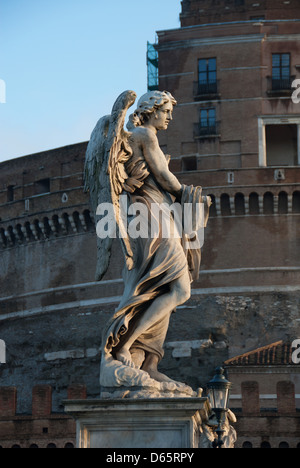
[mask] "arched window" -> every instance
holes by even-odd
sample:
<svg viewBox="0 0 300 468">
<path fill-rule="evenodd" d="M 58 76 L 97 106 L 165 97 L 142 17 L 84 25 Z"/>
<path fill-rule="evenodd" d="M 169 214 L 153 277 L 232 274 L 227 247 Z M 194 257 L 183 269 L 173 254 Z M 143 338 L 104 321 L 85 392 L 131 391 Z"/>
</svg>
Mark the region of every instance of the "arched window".
<svg viewBox="0 0 300 468">
<path fill-rule="evenodd" d="M 244 195 L 241 193 L 237 193 L 235 196 L 235 214 L 238 215 L 245 215 L 245 202 Z"/>
<path fill-rule="evenodd" d="M 60 233 L 61 229 L 60 224 L 58 220 L 58 215 L 54 215 L 52 218 L 52 222 L 54 231 L 55 231 L 56 235 Z"/>
<path fill-rule="evenodd" d="M 292 209 L 293 213 L 300 213 L 300 193 L 299 191 L 295 191 L 293 194 L 293 198 Z"/>
<path fill-rule="evenodd" d="M 42 231 L 39 225 L 39 220 L 37 219 L 35 219 L 32 224 L 31 227 L 32 231 L 33 229 L 33 234 L 36 240 L 38 240 L 42 239 Z"/>
<path fill-rule="evenodd" d="M 73 443 L 68 442 L 68 443 L 65 444 L 64 448 L 67 449 L 74 449 L 74 447 Z"/>
<path fill-rule="evenodd" d="M 91 216 L 90 210 L 84 210 L 83 214 L 85 221 L 87 229 L 93 228 L 94 224 L 92 219 Z"/>
<path fill-rule="evenodd" d="M 15 228 L 16 232 L 17 232 L 18 240 L 20 243 L 24 241 L 24 233 L 23 233 L 21 228 L 23 227 L 19 224 L 17 224 Z"/>
<path fill-rule="evenodd" d="M 34 238 L 30 225 L 29 221 L 28 223 L 27 221 L 24 226 L 25 230 L 25 237 L 27 233 L 27 237 L 28 241 L 32 241 Z"/>
<path fill-rule="evenodd" d="M 62 218 L 63 219 L 66 231 L 66 233 L 71 232 L 72 232 L 72 227 L 70 222 L 68 213 L 63 213 Z"/>
<path fill-rule="evenodd" d="M 251 442 L 247 441 L 245 441 L 242 446 L 242 448 L 251 448 L 249 449 L 253 448 L 253 446 Z"/>
<path fill-rule="evenodd" d="M 83 231 L 82 230 L 81 221 L 80 223 L 79 214 L 76 210 L 72 215 L 74 223 L 76 227 L 76 231 L 79 232 Z"/>
<path fill-rule="evenodd" d="M 274 214 L 274 197 L 272 193 L 270 192 L 268 192 L 264 194 L 264 198 L 263 203 L 264 214 Z"/>
<path fill-rule="evenodd" d="M 0 230 L 0 238 L 1 236 L 0 240 L 2 244 L 3 247 L 6 247 L 7 245 L 7 241 L 4 229 L 2 227 Z"/>
<path fill-rule="evenodd" d="M 212 217 L 216 217 L 217 215 L 215 199 L 215 196 L 211 194 L 209 194 L 209 197 L 211 197 L 212 204 L 210 208 L 210 216 Z"/>
<path fill-rule="evenodd" d="M 265 441 L 264 440 L 261 444 L 261 448 L 271 448 L 271 446 L 269 442 Z"/>
<path fill-rule="evenodd" d="M 13 231 L 13 227 L 11 226 L 9 226 L 7 230 L 7 231 L 9 235 L 9 243 L 13 245 L 13 243 L 14 245 L 16 240 L 15 235 Z"/>
<path fill-rule="evenodd" d="M 280 442 L 279 447 L 280 448 L 289 448 L 289 444 L 286 442 Z"/>
<path fill-rule="evenodd" d="M 221 212 L 222 216 L 229 216 L 231 215 L 230 202 L 230 198 L 228 194 L 222 194 L 221 197 Z"/>
<path fill-rule="evenodd" d="M 288 196 L 286 192 L 281 192 L 279 193 L 278 204 L 278 213 L 280 214 L 284 214 L 288 213 Z"/>
<path fill-rule="evenodd" d="M 54 443 L 50 443 L 47 445 L 47 449 L 56 449 L 57 448 L 55 444 Z"/>
<path fill-rule="evenodd" d="M 49 219 L 46 217 L 43 218 L 44 230 L 47 237 L 49 237 L 50 236 L 52 232 L 51 228 L 49 224 Z"/>
</svg>

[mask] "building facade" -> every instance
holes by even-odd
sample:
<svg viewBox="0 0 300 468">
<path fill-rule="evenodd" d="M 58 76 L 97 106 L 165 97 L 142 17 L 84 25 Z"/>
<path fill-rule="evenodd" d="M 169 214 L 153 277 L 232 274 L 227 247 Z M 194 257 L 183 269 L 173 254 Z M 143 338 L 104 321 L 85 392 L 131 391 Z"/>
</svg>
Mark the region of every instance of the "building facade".
<svg viewBox="0 0 300 468">
<path fill-rule="evenodd" d="M 178 100 L 175 123 L 170 131 L 165 143 L 170 154 L 181 159 L 182 169 L 208 170 L 213 169 L 241 169 L 263 167 L 298 166 L 300 162 L 300 115 L 299 105 L 292 101 L 292 84 L 299 75 L 300 44 L 299 27 L 299 8 L 293 0 L 294 8 L 290 9 L 284 2 L 270 2 L 265 11 L 257 13 L 258 19 L 245 19 L 245 14 L 234 8 L 234 16 L 224 14 L 229 5 L 237 2 L 225 2 L 201 1 L 183 2 L 182 24 L 183 28 L 158 32 L 159 72 L 159 85 L 161 89 L 170 89 Z M 248 18 L 252 17 L 245 0 L 243 10 L 248 10 Z M 280 16 L 276 17 L 279 4 L 282 10 Z M 213 23 L 210 13 L 216 9 Z M 207 5 L 207 13 L 200 8 Z"/>
<path fill-rule="evenodd" d="M 159 68 L 159 88 L 170 90 L 178 101 L 173 124 L 162 142 L 166 152 L 174 155 L 173 165 L 181 172 L 183 179 L 204 187 L 212 196 L 214 203 L 209 229 L 223 245 L 215 248 L 207 238 L 204 252 L 204 264 L 217 271 L 219 276 L 212 273 L 211 284 L 217 285 L 219 280 L 230 289 L 239 285 L 241 294 L 246 294 L 241 285 L 248 286 L 251 291 L 265 290 L 255 307 L 252 299 L 250 307 L 257 311 L 267 289 L 285 293 L 291 302 L 298 301 L 299 261 L 299 215 L 300 123 L 300 110 L 297 89 L 299 85 L 300 33 L 300 4 L 294 1 L 263 1 L 255 4 L 248 1 L 208 1 L 192 0 L 182 2 L 181 29 L 158 32 L 157 48 Z M 240 330 L 245 342 L 238 346 L 248 352 L 234 358 L 237 347 L 231 342 L 229 354 L 233 357 L 226 361 L 229 377 L 234 383 L 232 406 L 236 409 L 238 418 L 239 447 L 299 447 L 299 369 L 291 359 L 291 346 L 281 342 L 271 346 L 269 330 L 258 334 L 259 338 L 256 344 L 247 339 L 246 329 Z M 290 340 L 299 336 L 299 322 L 294 321 L 292 329 L 288 332 L 288 311 L 283 311 L 279 322 L 275 317 L 279 303 L 273 295 L 274 301 L 265 311 L 265 320 L 281 340 L 286 331 Z M 248 331 L 257 320 L 253 317 L 247 324 Z M 221 255 L 224 247 L 226 259 Z"/>
<path fill-rule="evenodd" d="M 182 180 L 201 185 L 211 194 L 214 202 L 212 216 L 225 216 L 229 242 L 226 259 L 210 245 L 204 252 L 204 266 L 208 265 L 211 270 L 231 269 L 226 279 L 232 284 L 236 284 L 232 276 L 237 268 L 243 268 L 243 274 L 238 278 L 250 286 L 250 268 L 256 268 L 254 283 L 262 285 L 266 280 L 270 285 L 277 284 L 272 268 L 299 267 L 299 243 L 293 226 L 297 226 L 299 210 L 300 106 L 292 100 L 294 79 L 299 78 L 300 36 L 299 7 L 292 1 L 286 9 L 284 2 L 262 2 L 255 19 L 249 2 L 228 2 L 192 1 L 182 3 L 182 28 L 158 32 L 159 88 L 170 90 L 178 101 L 173 122 L 166 136 L 161 138 L 162 147 L 173 157 L 172 166 L 176 172 L 182 172 Z M 220 229 L 216 237 L 224 236 L 224 224 L 214 220 L 214 229 Z M 288 284 L 293 284 L 299 274 L 294 269 Z M 259 274 L 259 268 L 268 268 L 264 271 Z M 278 281 L 282 282 L 282 269 Z M 271 242 L 267 232 L 272 233 Z"/>
<path fill-rule="evenodd" d="M 231 404 L 235 409 L 238 420 L 236 427 L 238 434 L 237 448 L 300 448 L 299 440 L 300 434 L 299 395 L 300 367 L 295 364 L 293 357 L 295 352 L 298 356 L 298 351 L 290 343 L 279 341 L 233 358 L 225 362 L 229 378 L 234 387 L 231 397 Z"/>
<path fill-rule="evenodd" d="M 233 372 L 229 360 L 278 341 L 290 343 L 300 337 L 299 313 L 300 299 L 300 171 L 299 146 L 300 105 L 292 101 L 292 84 L 300 75 L 300 8 L 296 2 L 264 1 L 256 7 L 246 1 L 215 1 L 182 1 L 181 27 L 175 30 L 159 31 L 157 44 L 159 88 L 172 92 L 178 102 L 174 112 L 174 120 L 160 142 L 165 152 L 172 155 L 171 168 L 182 183 L 202 186 L 205 194 L 212 196 L 213 204 L 205 236 L 200 277 L 192 286 L 192 298 L 172 316 L 161 368 L 168 376 L 197 388 L 206 384 L 214 374 L 214 368 L 225 362 L 237 387 L 232 394 L 242 395 L 241 383 Z M 0 164 L 0 254 L 1 258 L 0 319 L 0 339 L 6 342 L 6 364 L 0 364 L 0 446 L 20 447 L 75 444 L 75 428 L 63 413 L 63 401 L 71 395 L 98 397 L 101 335 L 102 327 L 118 305 L 123 291 L 122 273 L 123 265 L 120 244 L 115 243 L 110 267 L 102 283 L 95 282 L 96 258 L 95 221 L 89 205 L 89 196 L 83 192 L 83 171 L 86 146 L 86 142 L 16 159 Z M 233 401 L 237 409 L 238 425 L 244 422 L 241 443 L 252 442 L 246 405 L 240 407 L 240 398 Z M 266 442 L 267 424 L 260 418 L 261 430 L 256 445 Z M 248 366 L 244 366 L 243 382 L 253 382 Z M 294 381 L 294 395 L 300 395 L 299 382 Z M 295 400 L 294 422 L 300 401 Z M 39 422 L 32 433 L 29 429 L 35 421 Z M 52 434 L 47 438 L 46 427 Z"/>
</svg>

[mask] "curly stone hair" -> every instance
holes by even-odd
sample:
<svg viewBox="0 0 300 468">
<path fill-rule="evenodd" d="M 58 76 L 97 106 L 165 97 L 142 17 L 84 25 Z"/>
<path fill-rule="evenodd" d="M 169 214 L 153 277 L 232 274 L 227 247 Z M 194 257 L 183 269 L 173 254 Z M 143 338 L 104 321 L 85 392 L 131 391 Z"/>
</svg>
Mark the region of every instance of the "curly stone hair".
<svg viewBox="0 0 300 468">
<path fill-rule="evenodd" d="M 143 95 L 138 102 L 137 108 L 134 113 L 130 115 L 127 127 L 130 130 L 136 127 L 142 126 L 148 120 L 150 115 L 165 104 L 171 102 L 174 106 L 178 103 L 173 96 L 169 92 L 165 91 L 152 91 Z"/>
</svg>

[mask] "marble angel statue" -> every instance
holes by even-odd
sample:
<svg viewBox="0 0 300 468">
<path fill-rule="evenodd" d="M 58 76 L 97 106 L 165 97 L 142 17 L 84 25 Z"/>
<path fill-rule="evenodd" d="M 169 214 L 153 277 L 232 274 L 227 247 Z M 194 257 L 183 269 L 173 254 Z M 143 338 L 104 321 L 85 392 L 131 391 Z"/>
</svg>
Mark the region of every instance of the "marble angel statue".
<svg viewBox="0 0 300 468">
<path fill-rule="evenodd" d="M 135 203 L 143 204 L 151 214 L 152 205 L 169 206 L 175 202 L 182 206 L 186 203 L 195 204 L 203 203 L 205 210 L 205 222 L 207 221 L 210 202 L 209 197 L 203 197 L 201 187 L 185 186 L 169 171 L 168 157 L 160 149 L 157 133 L 167 129 L 172 119 L 173 108 L 177 103 L 169 92 L 153 91 L 146 94 L 138 101 L 137 108 L 130 117 L 127 125 L 128 131 L 123 130 L 127 111 L 136 102 L 136 94 L 132 91 L 124 91 L 113 106 L 111 114 L 100 119 L 91 136 L 86 155 L 85 172 L 85 187 L 90 193 L 91 203 L 95 214 L 100 203 L 112 203 L 125 258 L 124 277 L 124 293 L 120 304 L 103 332 L 102 343 L 101 385 L 107 387 L 117 387 L 143 384 L 149 377 L 157 382 L 173 382 L 170 378 L 158 371 L 158 365 L 164 354 L 163 348 L 172 312 L 191 297 L 191 282 L 198 277 L 200 265 L 200 249 L 190 249 L 184 232 L 181 238 L 177 236 L 162 236 L 160 222 L 157 218 L 158 232 L 153 236 L 150 227 L 150 216 L 144 216 L 144 226 L 146 225 L 147 235 L 131 237 L 126 231 L 132 213 L 122 210 L 120 199 L 125 196 L 129 206 Z M 101 280 L 108 268 L 113 239 L 108 236 L 104 238 L 98 238 L 97 280 Z M 174 216 L 170 214 L 171 222 L 175 223 Z M 193 231 L 194 241 L 197 233 Z"/>
</svg>

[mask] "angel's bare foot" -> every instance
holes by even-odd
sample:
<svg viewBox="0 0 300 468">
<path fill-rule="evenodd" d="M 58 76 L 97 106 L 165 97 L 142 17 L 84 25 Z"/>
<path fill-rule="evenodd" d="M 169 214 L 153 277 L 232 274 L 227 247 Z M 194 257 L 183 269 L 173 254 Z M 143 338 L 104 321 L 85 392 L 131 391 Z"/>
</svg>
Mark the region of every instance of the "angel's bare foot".
<svg viewBox="0 0 300 468">
<path fill-rule="evenodd" d="M 159 382 L 169 382 L 176 383 L 176 382 L 164 374 L 161 373 L 157 370 L 153 370 L 149 369 L 147 371 L 151 378 Z"/>
<path fill-rule="evenodd" d="M 135 368 L 135 365 L 133 361 L 132 360 L 130 352 L 126 348 L 122 348 L 121 350 L 116 353 L 116 357 L 118 361 L 119 361 L 123 364 L 129 367 Z"/>
<path fill-rule="evenodd" d="M 147 358 L 146 358 L 142 368 L 142 370 L 146 371 L 150 376 L 153 379 L 159 382 L 176 382 L 164 374 L 158 371 L 158 367 L 157 369 L 159 359 L 156 355 L 152 354 L 148 354 Z"/>
</svg>

